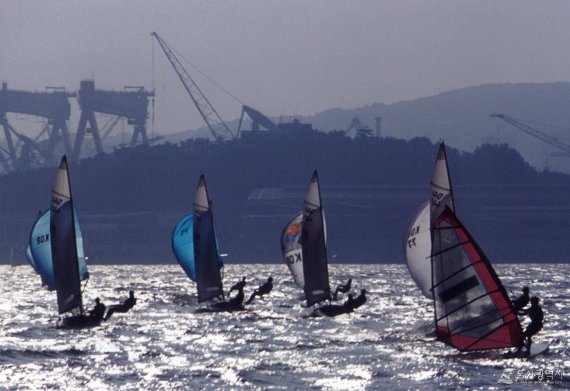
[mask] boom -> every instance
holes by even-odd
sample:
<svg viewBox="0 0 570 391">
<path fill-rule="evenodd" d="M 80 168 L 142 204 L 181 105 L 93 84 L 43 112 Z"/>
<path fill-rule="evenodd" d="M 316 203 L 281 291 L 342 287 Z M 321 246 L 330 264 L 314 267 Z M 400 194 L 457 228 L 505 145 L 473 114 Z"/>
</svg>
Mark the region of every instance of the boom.
<svg viewBox="0 0 570 391">
<path fill-rule="evenodd" d="M 173 51 L 162 38 L 161 39 L 155 31 L 150 34 L 156 39 L 184 86 L 186 90 L 205 122 L 214 137 L 217 141 L 221 141 L 225 139 L 234 139 L 236 138 L 194 81 L 188 72 L 184 67 Z"/>
</svg>

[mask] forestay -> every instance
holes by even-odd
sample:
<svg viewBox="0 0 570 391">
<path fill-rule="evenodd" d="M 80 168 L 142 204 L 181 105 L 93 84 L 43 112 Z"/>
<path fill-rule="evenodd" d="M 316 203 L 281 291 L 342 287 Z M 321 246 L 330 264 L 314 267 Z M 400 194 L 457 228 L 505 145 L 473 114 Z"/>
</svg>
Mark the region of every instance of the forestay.
<svg viewBox="0 0 570 391">
<path fill-rule="evenodd" d="M 457 218 L 450 208 L 446 207 L 435 219 L 433 225 L 433 276 L 436 331 L 438 339 L 460 350 L 467 351 L 514 347 L 518 345 L 521 335 L 521 327 L 504 288 L 489 261 L 471 236 Z"/>
<path fill-rule="evenodd" d="M 304 203 L 302 226 L 302 246 L 303 272 L 305 284 L 304 289 L 308 307 L 323 300 L 330 299 L 330 289 L 328 277 L 328 267 L 325 238 L 325 225 L 317 170 L 313 174 Z"/>
</svg>

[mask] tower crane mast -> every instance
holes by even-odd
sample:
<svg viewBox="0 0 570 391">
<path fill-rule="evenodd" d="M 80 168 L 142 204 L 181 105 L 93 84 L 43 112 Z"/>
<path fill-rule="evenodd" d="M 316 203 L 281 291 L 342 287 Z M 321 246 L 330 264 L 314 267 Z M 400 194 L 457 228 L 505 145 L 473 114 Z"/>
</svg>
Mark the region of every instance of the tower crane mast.
<svg viewBox="0 0 570 391">
<path fill-rule="evenodd" d="M 491 114 L 490 117 L 497 118 L 501 119 L 513 126 L 526 133 L 545 142 L 550 145 L 564 152 L 558 156 L 570 157 L 570 145 L 565 143 L 558 139 L 541 131 L 531 127 L 523 123 L 516 119 L 511 117 L 504 114 Z"/>
<path fill-rule="evenodd" d="M 226 139 L 234 139 L 235 137 L 228 127 L 192 78 L 174 52 L 169 46 L 156 32 L 150 33 L 156 40 L 165 54 L 185 88 L 213 136 L 218 142 Z"/>
</svg>

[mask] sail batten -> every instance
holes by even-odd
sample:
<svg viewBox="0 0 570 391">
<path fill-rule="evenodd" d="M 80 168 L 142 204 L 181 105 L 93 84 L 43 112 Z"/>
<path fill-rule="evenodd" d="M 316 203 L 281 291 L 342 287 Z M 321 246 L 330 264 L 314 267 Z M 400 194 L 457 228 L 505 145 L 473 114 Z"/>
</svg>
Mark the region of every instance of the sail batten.
<svg viewBox="0 0 570 391">
<path fill-rule="evenodd" d="M 438 339 L 461 350 L 481 350 L 513 347 L 518 345 L 521 334 L 520 324 L 504 288 L 488 260 L 477 244 L 449 207 L 448 205 L 435 219 L 432 227 L 433 233 L 433 244 L 432 271 L 435 311 L 436 333 Z"/>
</svg>

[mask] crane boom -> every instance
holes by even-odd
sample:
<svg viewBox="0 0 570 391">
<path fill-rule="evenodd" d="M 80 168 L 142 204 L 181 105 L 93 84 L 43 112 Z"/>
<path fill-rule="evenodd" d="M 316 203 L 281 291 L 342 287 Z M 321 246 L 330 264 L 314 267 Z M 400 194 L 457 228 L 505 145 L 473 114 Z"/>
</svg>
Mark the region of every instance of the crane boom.
<svg viewBox="0 0 570 391">
<path fill-rule="evenodd" d="M 563 142 L 558 139 L 543 132 L 539 130 L 533 128 L 523 123 L 518 120 L 506 115 L 502 114 L 493 114 L 489 117 L 497 118 L 501 119 L 524 132 L 547 143 L 548 144 L 564 152 L 563 156 L 570 156 L 570 145 Z"/>
<path fill-rule="evenodd" d="M 217 141 L 221 141 L 225 139 L 235 139 L 234 135 L 205 96 L 184 67 L 173 51 L 163 39 L 155 32 L 150 33 L 157 41 L 171 64 L 186 90 L 212 134 Z"/>
</svg>

